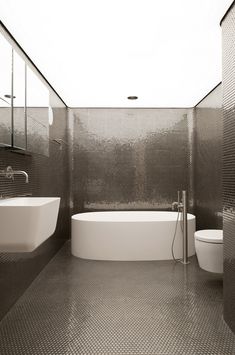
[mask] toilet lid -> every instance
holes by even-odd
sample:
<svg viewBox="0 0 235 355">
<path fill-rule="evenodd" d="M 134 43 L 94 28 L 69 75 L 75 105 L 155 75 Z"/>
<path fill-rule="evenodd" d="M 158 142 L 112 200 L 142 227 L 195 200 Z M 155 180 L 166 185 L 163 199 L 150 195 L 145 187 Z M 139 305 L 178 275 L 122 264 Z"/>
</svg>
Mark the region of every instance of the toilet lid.
<svg viewBox="0 0 235 355">
<path fill-rule="evenodd" d="M 200 230 L 195 232 L 195 239 L 205 242 L 209 243 L 213 243 L 222 244 L 223 242 L 223 230 L 212 229 L 210 230 Z"/>
</svg>

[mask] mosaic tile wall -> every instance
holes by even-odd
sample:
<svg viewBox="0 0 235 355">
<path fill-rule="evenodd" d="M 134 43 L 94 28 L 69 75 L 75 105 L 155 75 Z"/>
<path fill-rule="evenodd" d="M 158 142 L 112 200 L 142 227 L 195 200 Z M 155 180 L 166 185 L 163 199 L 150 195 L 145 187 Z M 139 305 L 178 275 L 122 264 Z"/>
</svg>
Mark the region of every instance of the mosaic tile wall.
<svg viewBox="0 0 235 355">
<path fill-rule="evenodd" d="M 0 149 L 0 169 L 4 169 L 6 166 L 11 165 L 13 169 L 25 170 L 29 175 L 29 184 L 25 184 L 25 178 L 22 176 L 16 176 L 14 181 L 9 180 L 1 176 L 0 179 L 0 195 L 13 196 L 20 194 L 30 193 L 34 196 L 57 196 L 61 197 L 61 202 L 56 232 L 51 238 L 46 241 L 33 253 L 5 254 L 0 254 L 0 320 L 8 310 L 25 290 L 37 275 L 61 246 L 69 235 L 70 222 L 69 197 L 69 172 L 68 146 L 65 144 L 60 145 L 54 142 L 53 139 L 63 139 L 66 143 L 67 139 L 67 108 L 53 108 L 54 114 L 54 122 L 50 129 L 49 157 L 44 156 L 37 154 L 27 155 L 23 155 L 7 151 Z"/>
<path fill-rule="evenodd" d="M 223 212 L 224 234 L 224 319 L 235 333 L 235 138 L 235 65 L 235 43 L 234 39 L 235 27 L 235 6 L 233 6 L 228 13 L 222 23 L 223 53 L 223 110 L 224 126 L 223 161 Z"/>
<path fill-rule="evenodd" d="M 197 229 L 222 229 L 222 147 L 223 131 L 222 108 L 222 86 L 221 84 L 196 107 L 195 126 L 195 143 L 195 168 L 194 173 L 195 191 L 195 213 L 197 217 Z"/>
<path fill-rule="evenodd" d="M 74 208 L 74 213 L 83 211 L 102 210 L 145 210 L 149 209 L 160 210 L 171 209 L 171 203 L 177 199 L 177 190 L 187 189 L 190 193 L 190 200 L 192 206 L 192 151 L 190 147 L 192 136 L 191 132 L 193 128 L 189 121 L 192 120 L 192 111 L 185 109 L 72 109 L 70 113 L 70 121 L 73 120 L 73 173 L 72 188 Z"/>
</svg>

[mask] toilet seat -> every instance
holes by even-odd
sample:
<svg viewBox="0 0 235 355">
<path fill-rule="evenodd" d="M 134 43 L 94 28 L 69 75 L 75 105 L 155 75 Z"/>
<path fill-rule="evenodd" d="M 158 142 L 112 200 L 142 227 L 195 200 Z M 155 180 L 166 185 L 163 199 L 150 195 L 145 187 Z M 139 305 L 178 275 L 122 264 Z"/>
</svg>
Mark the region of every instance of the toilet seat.
<svg viewBox="0 0 235 355">
<path fill-rule="evenodd" d="M 203 242 L 208 243 L 223 244 L 223 232 L 222 230 L 212 229 L 211 230 L 207 229 L 209 230 L 202 230 L 195 232 L 195 239 Z"/>
</svg>

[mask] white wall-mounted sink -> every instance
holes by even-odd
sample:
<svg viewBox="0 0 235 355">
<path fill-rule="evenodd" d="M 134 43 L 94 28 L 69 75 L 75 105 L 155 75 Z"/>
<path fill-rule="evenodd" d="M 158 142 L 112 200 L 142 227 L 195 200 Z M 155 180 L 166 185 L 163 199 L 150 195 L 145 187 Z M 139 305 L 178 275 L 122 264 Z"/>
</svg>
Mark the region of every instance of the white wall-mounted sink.
<svg viewBox="0 0 235 355">
<path fill-rule="evenodd" d="M 0 252 L 28 252 L 32 251 L 53 234 L 55 230 L 57 221 L 60 202 L 60 198 L 38 197 L 15 197 L 17 198 L 12 198 L 0 200 Z"/>
</svg>

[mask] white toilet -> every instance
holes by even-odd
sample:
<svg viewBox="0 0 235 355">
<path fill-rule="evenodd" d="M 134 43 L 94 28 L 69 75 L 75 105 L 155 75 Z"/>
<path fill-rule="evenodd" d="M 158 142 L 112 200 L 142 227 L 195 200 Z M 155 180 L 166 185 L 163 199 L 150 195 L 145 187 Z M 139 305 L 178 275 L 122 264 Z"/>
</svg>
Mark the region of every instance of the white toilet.
<svg viewBox="0 0 235 355">
<path fill-rule="evenodd" d="M 219 273 L 223 273 L 223 231 L 214 229 L 210 230 L 202 230 L 196 231 L 194 235 L 195 237 L 195 245 L 196 253 L 200 267 L 205 270 L 210 272 Z"/>
</svg>

